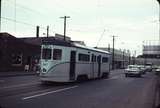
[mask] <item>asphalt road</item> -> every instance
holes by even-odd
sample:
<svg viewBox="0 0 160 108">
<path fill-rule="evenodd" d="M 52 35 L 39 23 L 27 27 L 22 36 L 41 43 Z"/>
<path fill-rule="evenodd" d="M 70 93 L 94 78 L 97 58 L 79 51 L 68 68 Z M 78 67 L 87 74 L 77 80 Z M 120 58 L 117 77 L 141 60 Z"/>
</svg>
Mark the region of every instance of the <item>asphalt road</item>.
<svg viewBox="0 0 160 108">
<path fill-rule="evenodd" d="M 122 75 L 122 70 L 118 71 L 112 72 L 112 73 L 109 79 L 92 80 L 84 82 L 76 83 L 60 84 L 52 83 L 54 84 L 45 85 L 41 84 L 38 76 L 25 76 L 17 77 L 1 78 L 0 81 L 0 106 L 3 108 L 153 108 L 153 107 L 155 100 L 156 77 L 153 73 L 148 73 L 141 78 L 131 77 L 129 77 L 125 78 L 123 73 Z"/>
</svg>

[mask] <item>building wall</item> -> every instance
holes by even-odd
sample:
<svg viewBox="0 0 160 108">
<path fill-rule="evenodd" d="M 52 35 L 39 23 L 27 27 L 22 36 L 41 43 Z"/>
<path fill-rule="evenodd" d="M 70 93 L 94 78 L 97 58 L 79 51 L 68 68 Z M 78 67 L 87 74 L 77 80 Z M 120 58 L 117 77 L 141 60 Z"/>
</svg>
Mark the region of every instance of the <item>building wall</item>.
<svg viewBox="0 0 160 108">
<path fill-rule="evenodd" d="M 150 63 L 154 65 L 160 65 L 160 59 L 156 59 L 152 58 L 153 59 L 149 58 L 136 58 L 135 62 L 136 64 L 140 64 L 144 65 Z"/>
<path fill-rule="evenodd" d="M 130 57 L 130 53 L 125 51 L 115 49 L 114 52 L 114 67 L 117 68 L 126 68 L 127 66 L 128 65 L 132 63 L 132 61 L 131 63 L 132 57 Z M 112 53 L 113 49 L 107 48 L 101 48 L 103 47 L 97 49 L 99 49 L 105 50 L 106 51 L 110 51 L 108 52 Z"/>
<path fill-rule="evenodd" d="M 33 45 L 26 43 L 20 39 L 10 35 L 11 34 L 4 33 L 0 33 L 0 64 L 0 72 L 9 71 L 24 71 L 24 68 L 26 64 L 29 64 L 30 66 L 30 70 L 33 70 L 33 68 L 35 60 L 40 58 L 40 47 L 41 46 Z"/>
<path fill-rule="evenodd" d="M 160 45 L 147 45 L 143 46 L 143 54 L 146 55 L 160 55 Z"/>
</svg>

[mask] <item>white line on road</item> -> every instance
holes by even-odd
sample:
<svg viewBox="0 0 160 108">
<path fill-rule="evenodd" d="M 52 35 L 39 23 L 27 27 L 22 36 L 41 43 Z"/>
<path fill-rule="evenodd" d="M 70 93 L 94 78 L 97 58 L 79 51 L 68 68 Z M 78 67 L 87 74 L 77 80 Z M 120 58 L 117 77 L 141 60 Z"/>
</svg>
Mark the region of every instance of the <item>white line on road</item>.
<svg viewBox="0 0 160 108">
<path fill-rule="evenodd" d="M 16 85 L 5 87 L 1 87 L 0 90 L 3 89 L 4 89 L 17 88 L 18 87 L 31 85 L 40 84 L 42 82 L 37 82 L 33 83 L 32 81 L 32 83 L 22 84 Z"/>
<path fill-rule="evenodd" d="M 71 86 L 73 87 L 69 87 L 61 89 L 60 89 L 53 91 L 43 93 L 39 94 L 26 97 L 22 98 L 22 100 L 30 99 L 33 98 L 46 95 L 53 93 L 61 92 L 67 90 L 72 89 L 77 87 L 79 86 Z"/>
</svg>

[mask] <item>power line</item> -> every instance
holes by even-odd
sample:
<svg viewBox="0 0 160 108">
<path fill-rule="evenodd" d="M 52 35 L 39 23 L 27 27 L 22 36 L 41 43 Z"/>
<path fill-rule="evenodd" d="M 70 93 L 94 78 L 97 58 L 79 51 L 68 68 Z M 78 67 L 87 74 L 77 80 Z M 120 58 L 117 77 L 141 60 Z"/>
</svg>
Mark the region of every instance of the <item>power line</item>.
<svg viewBox="0 0 160 108">
<path fill-rule="evenodd" d="M 18 7 L 28 11 L 34 13 L 45 16 L 45 15 L 40 12 L 33 9 L 29 8 L 26 6 L 20 4 L 14 1 L 14 2 L 10 0 L 6 0 L 4 1 L 10 2 L 14 4 L 15 2 L 16 6 L 17 7 Z"/>
<path fill-rule="evenodd" d="M 13 19 L 5 17 L 2 16 L 1 18 L 9 21 L 21 24 L 33 27 L 35 28 L 37 26 L 35 25 L 24 22 Z M 42 27 L 40 28 L 46 30 L 46 28 L 44 27 Z"/>
</svg>

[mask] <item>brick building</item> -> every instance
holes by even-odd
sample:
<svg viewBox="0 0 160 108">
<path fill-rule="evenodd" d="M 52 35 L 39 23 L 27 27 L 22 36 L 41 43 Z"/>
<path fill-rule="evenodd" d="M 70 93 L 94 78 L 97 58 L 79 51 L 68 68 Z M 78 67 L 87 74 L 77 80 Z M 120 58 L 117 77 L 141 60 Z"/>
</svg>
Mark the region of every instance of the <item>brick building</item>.
<svg viewBox="0 0 160 108">
<path fill-rule="evenodd" d="M 34 63 L 37 58 L 37 61 L 40 57 L 40 45 L 34 45 L 26 42 L 22 39 L 21 38 L 17 38 L 7 33 L 0 33 L 0 72 L 13 71 L 24 71 L 24 69 L 25 65 L 29 65 L 30 67 L 29 69 L 32 71 L 35 64 L 36 63 Z"/>
</svg>

